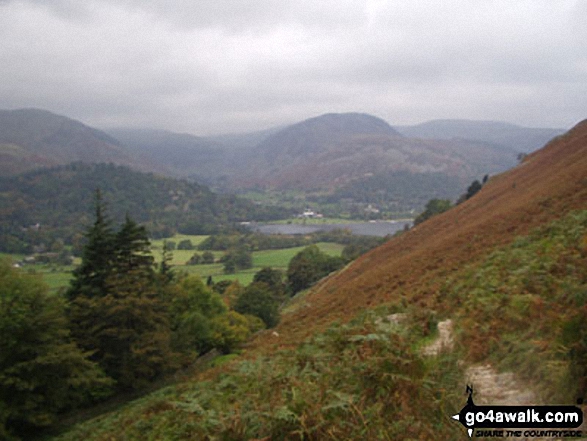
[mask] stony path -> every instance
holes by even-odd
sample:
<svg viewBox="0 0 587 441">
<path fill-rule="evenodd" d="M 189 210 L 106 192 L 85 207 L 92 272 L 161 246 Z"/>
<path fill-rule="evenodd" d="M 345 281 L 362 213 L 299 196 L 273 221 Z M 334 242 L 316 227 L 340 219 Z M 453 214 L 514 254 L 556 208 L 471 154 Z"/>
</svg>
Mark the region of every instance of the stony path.
<svg viewBox="0 0 587 441">
<path fill-rule="evenodd" d="M 515 405 L 526 405 L 539 404 L 534 393 L 528 388 L 521 386 L 520 382 L 516 380 L 513 373 L 509 372 L 501 373 L 497 373 L 493 367 L 487 364 L 468 367 L 466 374 L 467 384 L 473 384 L 476 404 Z"/>
<path fill-rule="evenodd" d="M 441 350 L 446 349 L 451 350 L 453 345 L 452 328 L 452 321 L 449 319 L 438 323 L 438 336 L 435 341 L 423 348 L 422 354 L 429 356 L 437 355 Z"/>
<path fill-rule="evenodd" d="M 523 405 L 542 404 L 537 402 L 537 398 L 533 391 L 523 385 L 511 372 L 499 373 L 489 364 L 469 366 L 466 371 L 466 384 L 472 384 L 474 389 L 474 396 L 475 404 L 480 405 L 486 404 L 503 405 Z M 441 350 L 446 349 L 450 350 L 453 345 L 452 326 L 452 321 L 449 319 L 438 323 L 438 336 L 436 340 L 427 346 L 423 348 L 422 353 L 428 356 L 433 356 L 438 354 Z M 534 441 L 545 440 L 547 438 L 530 438 Z M 527 438 L 506 438 L 509 439 L 524 440 Z"/>
<path fill-rule="evenodd" d="M 509 372 L 503 373 L 499 373 L 489 364 L 470 366 L 466 372 L 466 380 L 467 384 L 473 384 L 475 392 L 475 399 L 477 404 L 513 405 L 536 404 L 536 395 L 530 390 L 522 386 L 515 378 L 514 374 Z M 438 336 L 435 341 L 424 347 L 422 351 L 423 355 L 432 356 L 437 355 L 440 351 L 446 349 L 450 350 L 453 346 L 453 338 L 452 333 L 453 325 L 451 320 L 447 319 L 438 323 Z"/>
</svg>

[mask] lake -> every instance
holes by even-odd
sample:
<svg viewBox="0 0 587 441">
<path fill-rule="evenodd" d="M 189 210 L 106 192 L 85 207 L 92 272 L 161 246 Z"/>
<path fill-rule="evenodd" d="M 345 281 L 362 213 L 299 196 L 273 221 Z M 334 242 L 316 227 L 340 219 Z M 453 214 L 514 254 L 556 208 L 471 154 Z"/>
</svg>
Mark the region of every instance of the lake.
<svg viewBox="0 0 587 441">
<path fill-rule="evenodd" d="M 326 231 L 338 229 L 349 229 L 353 234 L 358 235 L 376 236 L 383 237 L 387 235 L 391 235 L 404 228 L 405 224 L 413 225 L 411 221 L 378 221 L 374 222 L 360 222 L 344 224 L 310 224 L 306 225 L 300 224 L 252 224 L 248 226 L 255 231 L 265 234 L 283 234 L 287 235 L 296 234 L 307 234 L 319 231 Z"/>
</svg>

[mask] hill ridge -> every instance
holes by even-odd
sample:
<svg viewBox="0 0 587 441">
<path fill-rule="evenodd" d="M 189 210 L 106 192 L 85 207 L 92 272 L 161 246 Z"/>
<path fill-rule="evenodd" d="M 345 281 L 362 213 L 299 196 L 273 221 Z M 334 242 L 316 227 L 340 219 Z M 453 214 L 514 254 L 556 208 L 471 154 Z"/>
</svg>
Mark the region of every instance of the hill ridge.
<svg viewBox="0 0 587 441">
<path fill-rule="evenodd" d="M 135 162 L 122 150 L 118 141 L 104 132 L 87 125 L 77 120 L 42 109 L 29 108 L 25 109 L 0 110 L 0 156 L 2 160 L 0 171 L 2 175 L 12 175 L 40 167 L 64 164 L 77 161 L 92 162 L 110 162 L 127 165 L 133 165 L 137 168 L 142 168 L 143 164 Z"/>
</svg>

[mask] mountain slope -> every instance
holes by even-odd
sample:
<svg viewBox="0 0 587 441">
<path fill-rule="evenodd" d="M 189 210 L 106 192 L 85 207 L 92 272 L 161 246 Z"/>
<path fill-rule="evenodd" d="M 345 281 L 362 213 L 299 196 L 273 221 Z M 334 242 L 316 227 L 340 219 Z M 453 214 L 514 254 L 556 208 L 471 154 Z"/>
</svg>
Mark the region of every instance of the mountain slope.
<svg viewBox="0 0 587 441">
<path fill-rule="evenodd" d="M 134 157 L 151 162 L 166 170 L 166 174 L 179 177 L 195 176 L 202 181 L 222 174 L 231 158 L 229 153 L 223 145 L 205 138 L 183 133 L 177 133 L 161 130 L 139 129 L 111 129 L 107 132 L 118 140 L 125 151 Z"/>
<path fill-rule="evenodd" d="M 218 195 L 205 186 L 191 182 L 135 171 L 123 166 L 111 164 L 95 164 L 73 163 L 67 165 L 33 171 L 16 176 L 0 178 L 0 247 L 1 251 L 24 252 L 27 244 L 40 244 L 60 238 L 69 243 L 91 223 L 95 190 L 99 188 L 108 204 L 110 216 L 117 222 L 122 222 L 127 212 L 137 222 L 145 224 L 154 236 L 169 235 L 177 231 L 193 234 L 217 232 L 230 226 L 232 222 L 248 220 L 268 220 L 288 216 L 278 208 L 260 207 L 249 201 L 230 195 Z M 41 228 L 28 228 L 39 223 Z"/>
<path fill-rule="evenodd" d="M 428 140 L 403 137 L 383 120 L 369 115 L 352 114 L 329 114 L 307 120 L 288 127 L 267 138 L 251 154 L 252 159 L 247 173 L 240 172 L 237 182 L 239 186 L 252 187 L 256 186 L 283 189 L 295 188 L 305 190 L 332 190 L 356 181 L 359 185 L 364 178 L 374 175 L 400 171 L 412 173 L 441 173 L 458 178 L 464 183 L 480 175 L 502 171 L 515 164 L 515 151 L 476 141 L 456 140 Z"/>
<path fill-rule="evenodd" d="M 528 233 L 531 229 L 563 216 L 571 210 L 587 208 L 587 120 L 564 135 L 553 140 L 542 149 L 528 156 L 522 164 L 507 172 L 492 178 L 476 196 L 447 212 L 429 220 L 362 257 L 345 270 L 331 277 L 305 298 L 310 308 L 300 308 L 295 312 L 284 317 L 277 330 L 283 337 L 278 345 L 296 344 L 308 335 L 338 319 L 348 319 L 362 309 L 386 302 L 403 300 L 442 309 L 442 300 L 439 296 L 440 287 L 449 275 L 466 265 L 479 260 L 495 247 L 511 242 L 517 236 Z M 260 347 L 271 346 L 267 338 L 256 342 Z"/>
<path fill-rule="evenodd" d="M 564 129 L 536 128 L 527 128 L 508 123 L 491 121 L 453 120 L 434 120 L 412 126 L 406 126 L 398 127 L 397 130 L 405 136 L 432 139 L 448 139 L 459 138 L 480 141 L 512 149 L 518 153 L 526 153 L 534 151 L 543 146 L 552 138 L 564 132 Z"/>
<path fill-rule="evenodd" d="M 282 129 L 259 144 L 257 148 L 258 152 L 264 156 L 269 163 L 274 163 L 279 159 L 286 160 L 297 160 L 301 158 L 321 153 L 336 144 L 349 137 L 364 135 L 402 136 L 389 125 L 381 119 L 370 115 L 354 113 L 346 113 L 344 114 L 327 114 L 300 122 Z"/>
<path fill-rule="evenodd" d="M 90 162 L 110 162 L 129 165 L 134 162 L 120 147 L 116 140 L 103 132 L 85 125 L 78 121 L 43 110 L 35 109 L 20 109 L 18 110 L 0 110 L 0 139 L 1 175 L 12 175 L 43 166 L 59 165 L 77 161 Z"/>
</svg>

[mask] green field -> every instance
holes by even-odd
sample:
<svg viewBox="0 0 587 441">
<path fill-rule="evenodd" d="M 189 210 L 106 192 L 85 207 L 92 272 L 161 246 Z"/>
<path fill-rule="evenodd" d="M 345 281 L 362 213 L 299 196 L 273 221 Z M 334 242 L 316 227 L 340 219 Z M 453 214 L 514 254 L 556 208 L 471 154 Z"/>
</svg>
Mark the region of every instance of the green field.
<svg viewBox="0 0 587 441">
<path fill-rule="evenodd" d="M 195 248 L 209 236 L 203 235 L 186 235 L 178 234 L 170 238 L 153 240 L 151 244 L 152 246 L 152 253 L 157 263 L 161 262 L 164 241 L 169 241 L 173 242 L 177 245 L 183 240 L 190 240 Z M 181 266 L 186 264 L 186 263 L 196 252 L 200 254 L 203 252 L 196 250 L 178 250 L 176 249 L 171 251 L 172 257 L 170 264 L 174 266 Z M 213 252 L 216 260 L 222 256 L 222 252 Z"/>
<path fill-rule="evenodd" d="M 233 274 L 224 274 L 223 264 L 219 263 L 204 265 L 185 265 L 194 253 L 202 254 L 202 250 L 172 250 L 171 266 L 175 271 L 199 275 L 203 280 L 211 276 L 214 282 L 225 280 L 238 280 L 241 284 L 246 285 L 251 283 L 255 273 L 264 267 L 271 267 L 285 271 L 291 259 L 305 247 L 294 247 L 283 249 L 256 251 L 252 253 L 253 257 L 253 267 L 246 270 L 240 270 Z M 54 293 L 68 286 L 74 266 L 63 266 L 52 264 L 34 264 L 23 266 L 23 271 L 39 274 Z M 321 251 L 333 256 L 341 256 L 343 245 L 332 243 L 321 242 L 317 244 Z M 181 240 L 190 239 L 195 248 L 209 236 L 177 235 L 166 240 L 172 241 L 178 244 Z M 164 239 L 152 240 L 152 254 L 158 264 L 161 260 Z M 23 260 L 25 256 L 13 254 L 0 254 L 0 257 L 8 258 L 15 262 Z M 223 251 L 213 251 L 216 260 L 221 259 Z M 75 263 L 80 263 L 78 258 Z"/>
<path fill-rule="evenodd" d="M 31 264 L 22 266 L 22 270 L 28 273 L 37 275 L 42 278 L 44 282 L 48 285 L 50 292 L 55 293 L 61 289 L 67 287 L 72 276 L 72 272 L 75 266 L 50 265 L 46 264 Z M 14 262 L 18 260 L 12 256 L 8 257 Z"/>
<path fill-rule="evenodd" d="M 241 270 L 233 274 L 224 274 L 222 264 L 218 263 L 206 265 L 185 265 L 185 262 L 196 252 L 201 253 L 201 251 L 173 251 L 173 256 L 172 265 L 176 271 L 184 271 L 190 274 L 196 274 L 204 279 L 211 275 L 215 282 L 223 280 L 237 280 L 242 284 L 246 285 L 252 282 L 255 273 L 264 267 L 270 267 L 286 271 L 289 261 L 305 247 L 294 247 L 283 249 L 256 251 L 252 253 L 253 257 L 253 267 L 246 270 Z M 340 256 L 344 246 L 339 244 L 322 242 L 317 244 L 321 251 L 333 256 Z M 220 258 L 223 253 L 214 251 L 215 258 Z M 176 253 L 182 253 L 180 258 L 176 258 Z M 205 238 L 205 236 L 193 236 L 196 237 Z M 194 238 L 191 243 L 195 243 Z"/>
<path fill-rule="evenodd" d="M 49 287 L 52 292 L 56 292 L 60 289 L 68 286 L 72 276 L 73 266 L 69 271 L 66 266 L 61 268 L 49 270 L 43 270 L 39 272 L 45 282 Z"/>
</svg>

